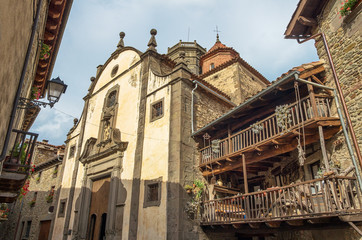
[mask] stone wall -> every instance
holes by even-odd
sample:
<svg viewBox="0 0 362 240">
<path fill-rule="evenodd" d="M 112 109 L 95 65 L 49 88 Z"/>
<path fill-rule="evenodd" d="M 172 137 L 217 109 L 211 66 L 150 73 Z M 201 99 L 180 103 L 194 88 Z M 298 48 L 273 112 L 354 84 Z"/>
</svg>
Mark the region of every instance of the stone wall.
<svg viewBox="0 0 362 240">
<path fill-rule="evenodd" d="M 0 152 L 2 151 L 13 105 L 21 75 L 28 46 L 31 34 L 33 21 L 36 13 L 37 1 L 27 1 L 21 4 L 16 4 L 11 0 L 6 0 L 1 2 L 0 17 L 0 21 L 2 24 L 0 31 L 0 66 L 0 84 L 2 87 L 2 93 L 0 96 L 0 117 Z M 32 47 L 24 81 L 22 88 L 21 96 L 25 97 L 29 95 L 32 82 L 36 70 L 34 66 L 37 64 L 38 60 L 37 54 L 39 41 L 43 37 L 42 34 L 46 18 L 48 2 L 44 0 L 40 12 L 39 23 Z M 23 118 L 24 110 L 18 110 L 13 129 L 19 129 Z"/>
<path fill-rule="evenodd" d="M 319 27 L 312 33 L 324 32 L 326 37 L 335 66 L 337 75 L 343 92 L 350 115 L 353 126 L 360 149 L 362 148 L 362 126 L 361 122 L 362 110 L 362 95 L 361 66 L 362 56 L 361 52 L 362 48 L 362 39 L 361 35 L 362 23 L 361 10 L 355 9 L 349 16 L 341 17 L 338 13 L 342 1 L 329 1 L 326 6 L 319 19 Z M 347 149 L 344 138 L 343 133 L 340 133 L 331 140 L 327 145 L 330 156 L 334 161 L 340 161 L 342 169 L 351 165 L 351 161 Z M 320 37 L 315 44 L 319 57 L 325 60 L 325 65 L 327 76 L 327 86 L 336 87 L 323 43 Z"/>
<path fill-rule="evenodd" d="M 20 234 L 24 237 L 26 226 L 28 221 L 31 221 L 31 225 L 29 237 L 26 239 L 38 239 L 41 221 L 51 220 L 52 221 L 57 214 L 55 211 L 49 212 L 49 207 L 54 206 L 57 201 L 58 190 L 60 186 L 62 173 L 61 162 L 56 162 L 43 169 L 41 169 L 32 173 L 29 178 L 29 192 L 23 197 L 19 197 L 15 203 L 11 204 L 9 218 L 9 220 L 0 224 L 0 232 L 5 234 L 0 234 L 0 240 L 14 239 L 15 234 L 20 240 Z M 37 143 L 42 145 L 37 150 L 34 155 L 35 162 L 41 162 L 43 163 L 50 159 L 47 157 L 50 155 L 54 158 L 54 154 L 53 151 L 48 149 L 43 149 L 44 145 L 40 143 Z M 47 201 L 47 197 L 51 194 L 53 193 L 53 197 L 51 201 Z M 31 206 L 30 202 L 35 199 L 35 205 Z M 52 186 L 55 189 L 52 191 Z M 49 155 L 49 152 L 53 153 Z M 36 194 L 36 199 L 35 198 L 35 192 Z M 40 171 L 41 173 L 39 178 Z"/>
<path fill-rule="evenodd" d="M 194 131 L 196 131 L 224 114 L 233 108 L 229 104 L 224 103 L 219 99 L 215 97 L 211 96 L 211 94 L 206 94 L 205 90 L 199 90 L 200 91 L 195 91 L 194 102 Z M 191 99 L 185 99 L 185 101 L 191 103 Z M 191 126 L 191 121 L 190 124 Z"/>
<path fill-rule="evenodd" d="M 254 95 L 265 87 L 266 85 L 237 62 L 236 62 L 231 65 L 204 78 L 204 80 L 216 87 L 231 97 L 231 101 L 238 105 L 244 102 L 248 98 Z"/>
</svg>

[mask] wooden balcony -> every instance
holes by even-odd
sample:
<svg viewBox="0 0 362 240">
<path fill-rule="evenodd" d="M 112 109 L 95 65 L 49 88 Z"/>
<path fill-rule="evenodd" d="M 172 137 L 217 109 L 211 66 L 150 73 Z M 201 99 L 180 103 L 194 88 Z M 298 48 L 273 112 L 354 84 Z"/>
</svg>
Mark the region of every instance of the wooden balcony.
<svg viewBox="0 0 362 240">
<path fill-rule="evenodd" d="M 288 117 L 282 122 L 278 122 L 276 113 L 256 122 L 260 130 L 256 131 L 252 126 L 240 130 L 235 133 L 231 134 L 227 137 L 219 140 L 219 147 L 218 152 L 214 152 L 211 145 L 199 150 L 200 154 L 200 160 L 199 164 L 204 176 L 215 174 L 241 167 L 240 163 L 232 165 L 224 163 L 236 162 L 234 160 L 240 159 L 241 154 L 249 154 L 246 158 L 248 163 L 253 163 L 285 153 L 296 149 L 297 145 L 296 137 L 301 136 L 305 136 L 305 144 L 309 144 L 314 142 L 319 141 L 318 126 L 323 126 L 325 140 L 331 137 L 340 130 L 340 122 L 338 117 L 333 117 L 331 111 L 331 106 L 332 96 L 313 95 L 313 97 L 308 96 L 301 99 L 299 102 L 295 102 L 287 106 Z M 211 170 L 212 165 L 216 165 L 219 170 Z"/>
<path fill-rule="evenodd" d="M 361 194 L 355 177 L 347 177 L 333 176 L 309 181 L 282 187 L 271 188 L 271 189 L 220 199 L 207 201 L 203 202 L 201 213 L 201 225 L 231 225 L 237 228 L 245 227 L 258 228 L 263 222 L 269 227 L 278 228 L 283 221 L 292 226 L 302 226 L 307 219 L 309 223 L 322 223 L 326 222 L 333 217 L 337 217 L 342 221 L 361 221 L 362 212 L 361 205 Z"/>
<path fill-rule="evenodd" d="M 34 149 L 36 142 L 38 134 L 16 130 L 12 130 L 15 134 L 15 143 L 12 149 L 9 154 L 4 161 L 2 171 L 0 177 L 0 203 L 5 202 L 10 203 L 15 201 L 19 194 L 19 191 L 24 184 L 28 176 L 33 154 Z"/>
</svg>

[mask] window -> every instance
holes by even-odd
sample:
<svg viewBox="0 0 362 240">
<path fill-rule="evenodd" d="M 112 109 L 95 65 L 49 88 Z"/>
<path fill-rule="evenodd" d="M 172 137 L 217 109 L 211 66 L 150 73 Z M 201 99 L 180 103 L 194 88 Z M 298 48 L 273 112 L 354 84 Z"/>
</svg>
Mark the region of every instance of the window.
<svg viewBox="0 0 362 240">
<path fill-rule="evenodd" d="M 144 202 L 144 207 L 157 206 L 159 206 L 161 201 L 161 187 L 162 177 L 160 177 L 160 178 L 152 180 L 145 180 Z"/>
<path fill-rule="evenodd" d="M 59 205 L 58 217 L 64 217 L 65 215 L 65 211 L 66 203 L 67 199 L 61 199 Z"/>
<path fill-rule="evenodd" d="M 70 147 L 69 152 L 69 158 L 73 158 L 75 154 L 75 145 L 74 145 Z"/>
<path fill-rule="evenodd" d="M 118 64 L 114 66 L 111 72 L 111 76 L 112 78 L 116 75 L 118 71 L 119 65 Z"/>
<path fill-rule="evenodd" d="M 31 224 L 32 222 L 31 221 L 27 221 L 25 235 L 24 236 L 25 238 L 29 238 L 30 234 Z"/>
<path fill-rule="evenodd" d="M 210 66 L 210 70 L 214 69 L 215 67 L 214 63 L 211 63 Z"/>
<path fill-rule="evenodd" d="M 163 105 L 164 99 L 162 99 L 156 102 L 151 104 L 151 121 L 154 121 L 158 119 L 162 118 L 164 111 Z"/>
<path fill-rule="evenodd" d="M 111 107 L 115 105 L 116 101 L 116 99 L 117 91 L 113 91 L 108 95 L 107 102 L 107 107 Z"/>
</svg>

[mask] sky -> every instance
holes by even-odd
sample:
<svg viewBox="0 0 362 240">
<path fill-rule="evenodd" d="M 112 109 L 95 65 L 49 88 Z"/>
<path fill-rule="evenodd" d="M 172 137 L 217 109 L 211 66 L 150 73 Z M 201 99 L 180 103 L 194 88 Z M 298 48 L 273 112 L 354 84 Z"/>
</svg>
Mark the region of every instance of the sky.
<svg viewBox="0 0 362 240">
<path fill-rule="evenodd" d="M 50 144 L 59 145 L 63 144 L 75 118 L 80 118 L 84 103 L 83 98 L 87 93 L 90 83 L 90 78 L 96 74 L 96 67 L 105 63 L 117 46 L 120 31 L 124 31 L 126 35 L 124 39 L 125 46 L 132 46 L 143 52 L 146 51 L 152 27 L 157 29 L 157 51 L 162 54 L 166 54 L 168 48 L 182 41 L 195 41 L 205 48 L 210 49 L 216 41 L 216 25 L 219 31 L 220 41 L 228 47 L 233 47 L 240 55 L 246 61 L 268 79 L 272 81 L 295 66 L 318 60 L 313 40 L 303 44 L 298 44 L 296 40 L 285 40 L 283 34 L 297 5 L 299 0 L 260 0 L 256 1 L 236 0 L 75 0 L 73 4 L 51 78 L 59 76 L 68 86 L 66 93 L 62 95 L 60 101 L 51 108 L 42 109 L 30 131 L 39 133 L 39 140 L 48 139 Z"/>
</svg>

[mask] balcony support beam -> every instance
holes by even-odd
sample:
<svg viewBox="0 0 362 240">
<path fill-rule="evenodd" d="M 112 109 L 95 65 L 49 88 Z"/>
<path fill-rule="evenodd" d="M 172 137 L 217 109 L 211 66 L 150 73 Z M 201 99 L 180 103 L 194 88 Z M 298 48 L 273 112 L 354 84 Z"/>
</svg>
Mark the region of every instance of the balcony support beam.
<svg viewBox="0 0 362 240">
<path fill-rule="evenodd" d="M 249 193 L 248 187 L 247 176 L 246 165 L 245 156 L 246 155 L 242 154 L 243 169 L 244 185 L 245 193 Z"/>
<path fill-rule="evenodd" d="M 327 153 L 326 149 L 324 136 L 323 133 L 323 128 L 322 126 L 318 126 L 318 128 L 320 139 L 320 143 L 322 154 L 323 159 L 326 169 L 327 173 L 328 171 L 329 173 L 330 169 Z"/>
</svg>

